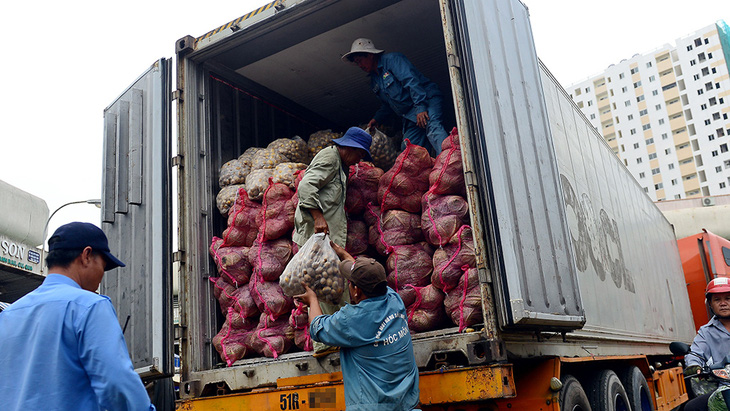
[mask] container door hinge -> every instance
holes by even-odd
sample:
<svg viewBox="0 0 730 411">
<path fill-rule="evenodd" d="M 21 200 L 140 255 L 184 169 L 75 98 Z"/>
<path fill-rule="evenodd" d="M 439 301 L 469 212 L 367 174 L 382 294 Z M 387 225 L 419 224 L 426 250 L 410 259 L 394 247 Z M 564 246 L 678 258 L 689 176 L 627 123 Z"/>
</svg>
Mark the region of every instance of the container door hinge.
<svg viewBox="0 0 730 411">
<path fill-rule="evenodd" d="M 172 157 L 171 161 L 173 166 L 176 166 L 182 169 L 183 167 L 184 169 L 184 156 L 180 155 L 179 155 Z"/>
<path fill-rule="evenodd" d="M 175 90 L 171 93 L 171 95 L 172 101 L 179 100 L 179 102 L 180 102 L 184 101 L 183 94 L 183 90 L 179 89 Z"/>
<path fill-rule="evenodd" d="M 449 67 L 461 68 L 460 67 L 460 62 L 458 57 L 454 54 L 449 54 L 447 57 L 447 62 Z"/>
<path fill-rule="evenodd" d="M 178 252 L 174 252 L 172 256 L 173 260 L 173 262 L 180 262 L 181 264 L 185 262 L 186 255 L 184 251 L 176 251 Z"/>
</svg>

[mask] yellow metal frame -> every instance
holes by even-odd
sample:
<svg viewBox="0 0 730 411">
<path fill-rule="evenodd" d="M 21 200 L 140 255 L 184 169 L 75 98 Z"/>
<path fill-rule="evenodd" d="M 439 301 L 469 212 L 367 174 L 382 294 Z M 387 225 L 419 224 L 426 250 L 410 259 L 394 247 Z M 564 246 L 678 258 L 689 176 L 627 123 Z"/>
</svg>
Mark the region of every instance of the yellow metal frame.
<svg viewBox="0 0 730 411">
<path fill-rule="evenodd" d="M 178 409 L 188 411 L 203 411 L 284 410 L 315 410 L 324 411 L 345 409 L 344 390 L 342 374 L 338 373 L 324 374 L 279 379 L 276 387 L 255 390 L 250 392 L 186 400 L 178 403 Z M 492 365 L 421 373 L 419 377 L 420 395 L 421 404 L 426 410 L 428 406 L 480 401 L 499 398 L 515 397 L 515 387 L 511 364 Z"/>
</svg>

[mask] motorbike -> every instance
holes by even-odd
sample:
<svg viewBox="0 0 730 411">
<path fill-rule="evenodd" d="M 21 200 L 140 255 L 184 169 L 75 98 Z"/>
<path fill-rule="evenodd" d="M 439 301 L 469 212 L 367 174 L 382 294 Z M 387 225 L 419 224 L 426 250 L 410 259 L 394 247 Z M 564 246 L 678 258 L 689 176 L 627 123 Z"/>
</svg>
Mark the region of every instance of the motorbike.
<svg viewBox="0 0 730 411">
<path fill-rule="evenodd" d="M 730 411 L 730 355 L 715 363 L 708 365 L 705 357 L 698 353 L 693 352 L 688 344 L 680 342 L 672 342 L 669 347 L 671 352 L 675 355 L 679 356 L 692 355 L 701 360 L 701 364 L 698 374 L 685 375 L 685 381 L 690 399 L 710 393 L 712 393 L 708 401 L 708 409 L 711 411 Z"/>
</svg>

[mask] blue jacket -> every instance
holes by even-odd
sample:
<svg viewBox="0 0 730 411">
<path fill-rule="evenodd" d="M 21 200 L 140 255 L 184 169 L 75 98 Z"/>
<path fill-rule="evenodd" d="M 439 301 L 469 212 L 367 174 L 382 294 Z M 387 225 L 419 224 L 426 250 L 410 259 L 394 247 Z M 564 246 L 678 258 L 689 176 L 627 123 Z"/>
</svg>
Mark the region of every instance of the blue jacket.
<svg viewBox="0 0 730 411">
<path fill-rule="evenodd" d="M 700 328 L 691 346 L 691 351 L 699 354 L 705 357 L 708 361 L 709 365 L 723 360 L 725 356 L 730 355 L 730 333 L 720 321 L 714 315 L 711 320 Z M 685 360 L 686 366 L 695 365 L 702 365 L 702 361 L 694 355 L 686 355 Z"/>
<path fill-rule="evenodd" d="M 70 278 L 57 274 L 49 274 L 40 287 L 14 303 L 0 315 L 0 407 L 4 410 L 154 410 L 140 378 L 133 368 L 115 311 L 108 297 L 86 291 Z"/>
<path fill-rule="evenodd" d="M 376 72 L 368 74 L 371 80 L 371 87 L 373 91 L 383 104 L 374 117 L 378 123 L 382 123 L 393 114 L 406 118 L 412 122 L 416 122 L 416 114 L 428 110 L 428 100 L 435 96 L 442 97 L 437 85 L 421 74 L 409 60 L 402 53 L 387 53 L 381 55 Z"/>
<path fill-rule="evenodd" d="M 346 404 L 348 411 L 411 410 L 419 404 L 419 382 L 411 338 L 407 323 L 407 314 L 400 296 L 389 287 L 387 293 L 383 296 L 367 299 L 355 305 L 348 304 L 332 315 L 322 315 L 315 318 L 310 327 L 310 334 L 313 339 L 329 345 L 341 347 L 340 355 L 345 391 Z"/>
</svg>

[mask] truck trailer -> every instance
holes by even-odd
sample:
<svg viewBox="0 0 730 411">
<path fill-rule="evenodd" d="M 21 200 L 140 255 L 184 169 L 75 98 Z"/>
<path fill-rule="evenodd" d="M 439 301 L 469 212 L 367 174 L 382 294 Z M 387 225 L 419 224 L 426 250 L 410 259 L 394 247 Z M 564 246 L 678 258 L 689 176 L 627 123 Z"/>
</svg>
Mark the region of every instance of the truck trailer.
<svg viewBox="0 0 730 411">
<path fill-rule="evenodd" d="M 305 136 L 322 129 L 343 130 L 368 121 L 379 106 L 362 71 L 339 60 L 355 38 L 370 37 L 379 48 L 403 53 L 445 93 L 444 123 L 458 128 L 482 300 L 483 323 L 459 333 L 458 326 L 412 335 L 423 409 L 557 410 L 562 409 L 613 409 L 669 410 L 687 399 L 681 368 L 670 363 L 669 342 L 692 342 L 695 332 L 680 258 L 672 227 L 537 56 L 526 6 L 518 0 L 276 0 L 201 36 L 180 38 L 176 43 L 175 87 L 171 59 L 158 59 L 105 110 L 102 227 L 127 266 L 106 274 L 101 290 L 114 301 L 135 368 L 145 380 L 173 374 L 173 343 L 179 344 L 182 363 L 179 409 L 212 409 L 345 409 L 339 354 L 316 358 L 306 351 L 284 354 L 276 358 L 245 358 L 226 368 L 211 343 L 223 322 L 209 280 L 217 271 L 208 251 L 212 237 L 222 232 L 227 220 L 215 209 L 219 168 L 249 147 L 263 146 L 279 137 Z M 172 276 L 180 276 L 180 327 L 173 328 Z M 601 97 L 622 80 L 615 79 L 596 94 Z M 601 107 L 611 103 L 608 97 L 595 102 Z M 178 123 L 173 134 L 173 105 Z"/>
</svg>

